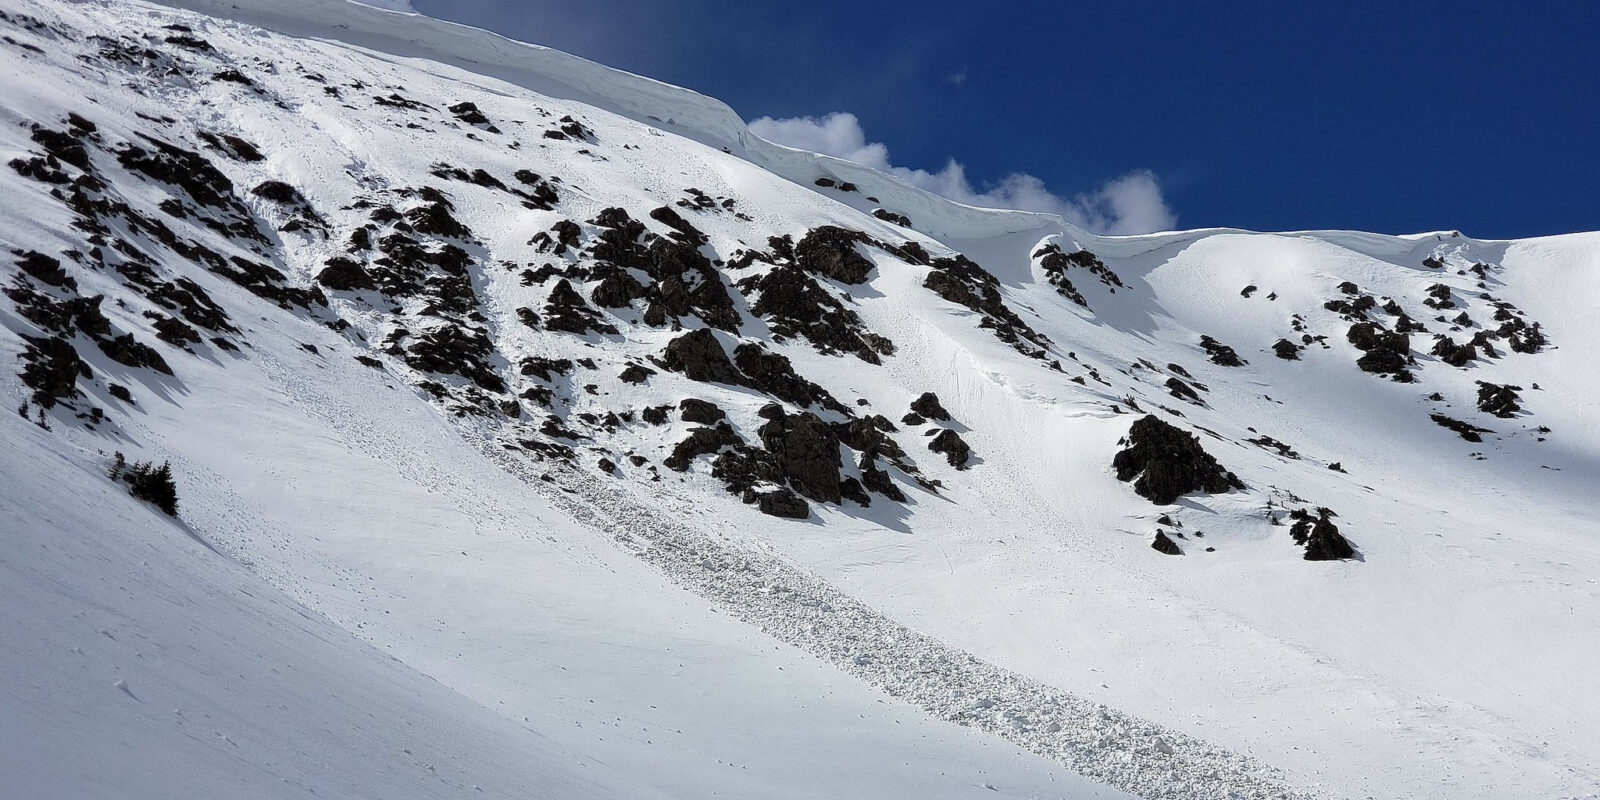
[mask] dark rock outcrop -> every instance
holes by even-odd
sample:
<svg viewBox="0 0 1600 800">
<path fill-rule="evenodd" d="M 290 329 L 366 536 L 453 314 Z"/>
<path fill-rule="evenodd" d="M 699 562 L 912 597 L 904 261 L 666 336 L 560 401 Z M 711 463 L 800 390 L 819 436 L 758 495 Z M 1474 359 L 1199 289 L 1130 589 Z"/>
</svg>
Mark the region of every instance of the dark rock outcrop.
<svg viewBox="0 0 1600 800">
<path fill-rule="evenodd" d="M 1519 401 L 1519 393 L 1523 387 L 1514 385 L 1501 385 L 1478 381 L 1477 407 L 1482 411 L 1501 418 L 1511 418 L 1522 410 Z"/>
<path fill-rule="evenodd" d="M 1116 454 L 1112 463 L 1119 481 L 1134 481 L 1135 492 L 1157 504 L 1171 504 L 1180 496 L 1193 492 L 1221 493 L 1246 487 L 1235 475 L 1225 469 L 1201 447 L 1200 442 L 1191 434 L 1149 414 L 1133 423 L 1126 440 L 1128 446 Z"/>
<path fill-rule="evenodd" d="M 746 377 L 745 383 L 778 398 L 803 407 L 816 405 L 845 414 L 849 413 L 848 409 L 823 388 L 797 374 L 787 356 L 769 351 L 759 343 L 747 342 L 736 347 L 734 354 L 734 363 Z"/>
<path fill-rule="evenodd" d="M 1429 418 L 1438 425 L 1455 432 L 1466 441 L 1475 443 L 1482 442 L 1481 434 L 1493 432 L 1488 429 L 1476 426 L 1461 420 L 1455 419 L 1440 413 L 1432 413 Z"/>
<path fill-rule="evenodd" d="M 910 407 L 912 412 L 926 419 L 931 419 L 941 421 L 949 421 L 951 417 L 947 410 L 942 406 L 936 394 L 930 391 L 924 393 L 911 403 Z"/>
<path fill-rule="evenodd" d="M 1201 335 L 1200 345 L 1212 362 L 1221 366 L 1234 367 L 1244 366 L 1247 362 L 1240 358 L 1232 347 L 1225 345 L 1208 335 Z"/>
<path fill-rule="evenodd" d="M 1158 529 L 1152 542 L 1150 547 L 1158 552 L 1168 555 L 1183 555 L 1183 551 L 1172 539 L 1168 537 L 1164 531 Z"/>
<path fill-rule="evenodd" d="M 1304 560 L 1313 561 L 1340 560 L 1355 557 L 1355 550 L 1330 519 L 1332 512 L 1324 508 L 1314 517 L 1302 509 L 1298 509 L 1290 514 L 1295 521 L 1289 530 L 1296 543 L 1305 546 Z"/>
<path fill-rule="evenodd" d="M 715 335 L 710 329 L 702 328 L 685 333 L 669 342 L 664 352 L 662 363 L 666 368 L 683 374 L 694 381 L 715 382 L 731 385 L 744 385 L 746 381 L 730 359 Z"/>
<path fill-rule="evenodd" d="M 943 454 L 950 465 L 960 470 L 966 469 L 971 456 L 971 448 L 960 436 L 955 430 L 943 429 L 931 439 L 928 445 L 928 449 L 934 452 Z"/>
<path fill-rule="evenodd" d="M 671 454 L 662 462 L 671 470 L 682 472 L 687 470 L 692 460 L 700 456 L 715 453 L 726 447 L 732 447 L 745 444 L 737 433 L 725 421 L 713 427 L 698 427 L 691 430 L 688 437 L 677 444 Z"/>
<path fill-rule="evenodd" d="M 686 398 L 679 403 L 680 416 L 684 421 L 708 425 L 714 424 L 726 418 L 726 413 L 714 403 L 696 398 Z"/>
<path fill-rule="evenodd" d="M 838 503 L 840 499 L 840 466 L 839 441 L 831 426 L 810 411 L 769 420 L 757 431 L 764 447 L 774 457 L 792 487 L 802 495 L 815 501 Z"/>
</svg>

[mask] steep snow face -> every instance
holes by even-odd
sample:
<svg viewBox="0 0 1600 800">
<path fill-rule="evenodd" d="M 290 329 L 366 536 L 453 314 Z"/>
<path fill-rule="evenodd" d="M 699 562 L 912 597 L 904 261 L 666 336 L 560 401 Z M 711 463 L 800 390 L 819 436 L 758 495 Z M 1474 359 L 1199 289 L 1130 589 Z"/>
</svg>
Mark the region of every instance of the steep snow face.
<svg viewBox="0 0 1600 800">
<path fill-rule="evenodd" d="M 1205 231 L 1102 239 L 1046 215 L 962 207 L 865 168 L 759 141 L 717 100 L 478 30 L 332 0 L 178 3 L 215 17 L 132 2 L 71 5 L 5 0 L 0 171 L 4 349 L 16 358 L 6 475 L 48 462 L 2 495 L 30 542 L 100 530 L 120 552 L 161 535 L 152 581 L 127 587 L 148 637 L 170 639 L 196 596 L 163 589 L 202 569 L 207 586 L 255 586 L 227 605 L 214 630 L 306 638 L 320 730 L 344 730 L 347 692 L 377 648 L 394 656 L 369 701 L 474 730 L 426 762 L 478 755 L 434 794 L 491 784 L 564 794 L 968 796 L 980 785 L 1018 796 L 1590 796 L 1600 789 L 1600 697 L 1581 680 L 1599 647 L 1596 525 L 1578 502 L 1600 481 L 1591 346 L 1600 235 L 1489 243 L 1463 236 Z M 231 697 L 162 670 L 72 685 L 65 698 L 120 715 L 99 741 L 140 740 L 110 765 L 149 759 L 214 776 L 174 787 L 175 769 L 141 773 L 144 795 L 233 787 L 255 766 L 326 793 L 385 794 L 410 766 L 404 737 L 355 740 L 334 764 L 363 764 L 348 790 L 284 750 L 307 736 L 292 713 L 262 723 L 246 756 L 145 736 L 152 718 L 128 711 L 145 682 L 245 715 L 271 691 Z M 111 600 L 89 546 L 54 555 L 25 544 L 4 589 L 18 636 L 90 637 L 77 619 Z M 181 525 L 162 522 L 99 475 L 115 451 L 174 464 Z M 206 674 L 262 674 L 279 662 L 221 650 L 181 661 Z M 27 652 L 5 663 L 44 687 L 59 656 Z M 88 793 L 101 778 L 60 767 L 43 788 Z M 140 658 L 99 642 L 84 670 Z M 32 693 L 6 700 L 34 717 L 61 706 Z M 531 764 L 509 768 L 499 755 L 527 739 Z M 327 617 L 279 618 L 287 599 Z M 61 581 L 60 603 L 21 601 Z"/>
</svg>

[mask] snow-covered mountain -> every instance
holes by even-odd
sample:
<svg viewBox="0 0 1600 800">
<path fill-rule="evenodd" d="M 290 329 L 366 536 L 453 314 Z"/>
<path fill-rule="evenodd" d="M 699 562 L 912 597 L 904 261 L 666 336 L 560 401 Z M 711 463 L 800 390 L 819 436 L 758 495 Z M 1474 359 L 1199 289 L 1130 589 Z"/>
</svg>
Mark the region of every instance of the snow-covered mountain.
<svg viewBox="0 0 1600 800">
<path fill-rule="evenodd" d="M 1489 242 L 1462 235 L 1212 230 L 1101 238 L 1048 215 L 961 206 L 863 166 L 762 141 L 717 100 L 483 31 L 342 0 L 0 0 L 0 347 L 10 402 L 0 450 L 0 783 L 19 797 L 1470 797 L 1600 797 L 1600 695 L 1587 681 L 1600 655 L 1600 528 L 1585 506 L 1600 481 L 1600 403 L 1593 363 L 1600 234 Z M 130 495 L 158 496 L 141 464 L 170 465 L 177 515 Z"/>
</svg>

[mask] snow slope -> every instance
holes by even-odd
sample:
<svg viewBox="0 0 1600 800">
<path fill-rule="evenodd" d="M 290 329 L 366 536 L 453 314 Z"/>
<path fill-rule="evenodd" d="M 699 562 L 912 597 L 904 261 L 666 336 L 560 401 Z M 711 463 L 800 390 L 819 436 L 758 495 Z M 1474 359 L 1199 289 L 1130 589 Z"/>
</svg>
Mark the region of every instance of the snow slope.
<svg viewBox="0 0 1600 800">
<path fill-rule="evenodd" d="M 6 720 L 0 775 L 55 794 L 127 794 L 434 796 L 476 791 L 557 796 L 970 796 L 983 787 L 1016 797 L 1600 797 L 1600 696 L 1583 681 L 1600 650 L 1597 527 L 1580 503 L 1600 480 L 1592 326 L 1600 281 L 1600 234 L 1495 243 L 1462 236 L 1211 230 L 1101 239 L 1046 215 L 962 207 L 856 165 L 761 142 L 719 101 L 480 30 L 334 0 L 55 3 L 5 0 L 0 139 L 0 242 L 11 303 L 0 303 L 0 345 L 24 370 L 50 303 L 104 293 L 104 316 L 164 357 L 172 376 L 120 362 L 89 326 L 58 332 L 91 369 L 47 410 L 21 381 L 5 384 L 36 426 L 7 417 L 5 639 L 41 645 L 4 651 Z M 734 436 L 760 450 L 770 402 L 841 425 L 879 413 L 895 424 L 879 454 L 905 501 L 810 498 L 802 520 L 776 519 L 726 492 L 705 454 L 674 470 L 666 457 L 697 428 L 677 408 L 685 397 L 716 403 Z M 1143 411 L 1188 430 L 1249 488 L 1155 505 L 1115 478 L 1110 461 Z M 696 380 L 669 359 L 669 344 L 703 327 L 723 349 L 760 345 L 840 402 L 805 401 L 783 384 Z M 857 232 L 866 272 L 801 270 L 821 297 L 774 311 L 760 281 L 794 272 L 775 236 L 804 244 L 823 225 Z M 694 302 L 653 323 L 651 305 L 674 303 L 656 255 L 605 254 L 610 208 L 639 220 L 642 243 L 676 241 L 716 262 L 685 274 Z M 1363 321 L 1397 329 L 1399 314 L 1348 303 L 1393 301 L 1429 330 L 1411 333 L 1405 383 L 1361 370 L 1347 331 Z M 169 523 L 101 476 L 113 450 L 174 464 L 182 521 Z M 1310 562 L 1288 534 L 1288 510 L 1330 507 L 1356 556 Z M 379 292 L 343 286 L 324 271 L 342 258 L 377 276 L 409 264 L 408 240 L 442 261 Z M 856 321 L 796 334 L 783 317 L 812 303 L 854 311 Z M 1477 407 L 1478 381 L 1515 387 L 1521 409 L 1501 418 Z M 558 278 L 570 280 L 595 328 L 562 330 Z M 1429 353 L 1435 333 L 1487 343 L 1460 367 Z M 227 311 L 224 325 L 171 298 L 181 276 Z M 603 303 L 608 263 L 626 261 L 643 294 Z M 174 176 L 128 149 L 159 150 L 149 136 L 195 155 Z M 960 469 L 925 444 L 936 429 L 957 432 L 973 453 Z M 54 255 L 77 285 L 69 290 L 22 266 L 26 251 Z M 1113 279 L 1080 263 L 1054 272 L 1044 247 L 1092 251 Z M 951 421 L 902 422 L 911 400 L 935 391 Z M 820 345 L 854 329 L 894 343 L 869 354 Z M 836 443 L 838 477 L 866 480 L 860 446 Z M 213 718 L 153 736 L 172 706 Z M 954 275 L 995 299 L 985 305 L 929 282 Z M 1433 413 L 1487 429 L 1475 444 L 1434 423 Z M 1201 335 L 1237 348 L 1238 367 L 1208 360 Z M 205 330 L 193 340 L 158 336 L 176 315 Z M 1174 535 L 1181 558 L 1150 549 L 1157 527 Z M 1539 323 L 1547 344 L 1523 347 L 1521 320 Z M 238 258 L 280 271 L 238 275 Z"/>
</svg>

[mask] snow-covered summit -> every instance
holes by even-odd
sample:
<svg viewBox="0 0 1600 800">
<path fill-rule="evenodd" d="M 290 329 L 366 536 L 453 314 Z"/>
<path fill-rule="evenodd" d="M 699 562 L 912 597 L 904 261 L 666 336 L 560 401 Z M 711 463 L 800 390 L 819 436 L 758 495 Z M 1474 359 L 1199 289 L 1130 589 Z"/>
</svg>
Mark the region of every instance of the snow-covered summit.
<svg viewBox="0 0 1600 800">
<path fill-rule="evenodd" d="M 987 790 L 1018 797 L 1593 796 L 1600 790 L 1600 697 L 1581 680 L 1597 652 L 1599 530 L 1581 503 L 1600 479 L 1592 325 L 1600 281 L 1600 234 L 1489 242 L 1460 235 L 1208 230 L 1103 238 L 1048 215 L 962 206 L 862 166 L 761 141 L 720 101 L 547 49 L 417 15 L 333 0 L 0 1 L 0 251 L 0 337 L 15 414 L 4 423 L 4 639 L 5 704 L 0 779 L 44 796 L 465 796 L 967 796 Z M 128 464 L 171 465 L 177 518 L 131 496 Z"/>
</svg>

